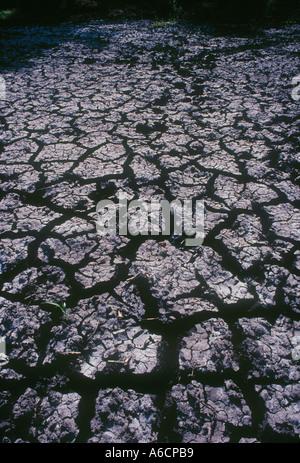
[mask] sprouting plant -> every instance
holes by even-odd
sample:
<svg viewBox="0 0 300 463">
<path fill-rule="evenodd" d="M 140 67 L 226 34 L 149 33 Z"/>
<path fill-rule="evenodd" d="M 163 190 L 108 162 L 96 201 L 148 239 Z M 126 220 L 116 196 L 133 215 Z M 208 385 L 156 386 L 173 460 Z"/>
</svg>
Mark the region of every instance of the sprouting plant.
<svg viewBox="0 0 300 463">
<path fill-rule="evenodd" d="M 0 20 L 4 20 L 9 18 L 15 14 L 16 13 L 16 9 L 7 9 L 5 10 L 1 10 L 0 13 Z"/>
<path fill-rule="evenodd" d="M 46 301 L 41 304 L 44 304 L 51 305 L 59 308 L 63 313 L 66 319 L 67 319 L 66 307 L 66 303 L 64 302 L 61 303 L 61 304 L 53 302 L 47 301 Z"/>
</svg>

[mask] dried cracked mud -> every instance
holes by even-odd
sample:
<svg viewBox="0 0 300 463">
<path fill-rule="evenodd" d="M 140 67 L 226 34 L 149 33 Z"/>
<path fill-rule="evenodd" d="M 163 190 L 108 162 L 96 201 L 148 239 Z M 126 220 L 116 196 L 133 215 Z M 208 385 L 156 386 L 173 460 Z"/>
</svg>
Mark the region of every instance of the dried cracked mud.
<svg viewBox="0 0 300 463">
<path fill-rule="evenodd" d="M 6 355 L 1 355 L 0 386 L 0 437 L 2 442 L 174 443 L 237 442 L 297 442 L 299 435 L 299 370 L 300 348 L 299 311 L 299 189 L 297 182 L 299 155 L 299 102 L 292 100 L 292 77 L 299 75 L 299 25 L 267 30 L 254 35 L 220 34 L 204 28 L 175 25 L 156 25 L 147 21 L 116 24 L 94 21 L 74 25 L 18 27 L 1 31 L 1 75 L 6 81 L 6 97 L 0 101 L 1 147 L 1 252 L 0 336 L 6 341 Z M 205 201 L 205 238 L 202 246 L 187 247 L 182 236 L 100 236 L 96 229 L 96 203 L 102 199 L 116 200 L 119 191 L 127 194 L 129 199 L 196 199 Z M 66 303 L 66 317 L 59 308 L 46 302 Z"/>
</svg>

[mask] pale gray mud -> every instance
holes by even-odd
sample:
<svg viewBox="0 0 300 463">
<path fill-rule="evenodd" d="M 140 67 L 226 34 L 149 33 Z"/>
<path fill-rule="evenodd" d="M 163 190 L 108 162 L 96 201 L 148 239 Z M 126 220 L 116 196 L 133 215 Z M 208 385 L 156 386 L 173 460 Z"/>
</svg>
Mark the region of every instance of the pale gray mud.
<svg viewBox="0 0 300 463">
<path fill-rule="evenodd" d="M 299 158 L 299 103 L 292 98 L 292 78 L 300 74 L 299 44 L 300 26 L 259 31 L 256 35 L 220 34 L 204 28 L 136 22 L 117 24 L 92 21 L 84 23 L 11 28 L 1 31 L 1 75 L 6 81 L 6 95 L 1 92 L 1 281 L 0 332 L 2 348 L 0 391 L 0 437 L 2 442 L 152 442 L 295 442 L 299 436 L 299 256 L 299 188 L 296 183 Z M 196 199 L 205 201 L 205 238 L 202 246 L 187 247 L 182 236 L 100 236 L 96 229 L 96 203 L 102 199 L 117 200 L 120 191 L 135 199 Z M 66 303 L 66 318 L 58 306 L 42 304 L 46 302 Z"/>
</svg>

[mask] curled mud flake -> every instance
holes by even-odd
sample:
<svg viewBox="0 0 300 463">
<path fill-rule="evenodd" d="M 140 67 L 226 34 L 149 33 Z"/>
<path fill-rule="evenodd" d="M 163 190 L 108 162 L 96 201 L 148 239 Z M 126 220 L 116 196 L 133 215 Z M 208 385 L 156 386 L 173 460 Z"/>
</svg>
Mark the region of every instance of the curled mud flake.
<svg viewBox="0 0 300 463">
<path fill-rule="evenodd" d="M 95 415 L 91 422 L 91 429 L 94 436 L 89 439 L 89 443 L 148 443 L 157 441 L 157 427 L 160 414 L 154 403 L 154 397 L 149 394 L 144 394 L 138 393 L 132 390 L 124 391 L 118 387 L 114 389 L 108 389 L 100 391 L 96 400 Z"/>
<path fill-rule="evenodd" d="M 197 325 L 183 338 L 179 355 L 179 369 L 186 372 L 213 373 L 221 374 L 229 370 L 238 371 L 239 367 L 237 360 L 234 353 L 234 348 L 232 342 L 232 336 L 226 323 L 221 319 L 214 318 Z"/>
<path fill-rule="evenodd" d="M 58 299 L 65 300 L 69 295 L 69 289 L 66 283 L 66 276 L 62 269 L 58 267 L 50 266 L 45 265 L 45 266 L 38 268 L 32 267 L 19 273 L 11 282 L 4 283 L 3 289 L 9 293 L 19 295 L 23 298 L 25 304 L 29 305 L 44 302 L 48 300 L 55 301 Z"/>
<path fill-rule="evenodd" d="M 271 307 L 276 306 L 278 299 L 278 291 L 282 285 L 286 286 L 286 280 L 289 274 L 288 269 L 287 271 L 284 267 L 280 267 L 276 265 L 265 265 L 263 268 L 263 274 L 260 276 L 255 276 L 249 283 L 255 289 L 259 302 L 262 307 Z"/>
<path fill-rule="evenodd" d="M 56 144 L 46 146 L 40 151 L 39 155 L 35 158 L 35 162 L 42 162 L 69 161 L 75 161 L 84 153 L 84 149 L 80 148 L 75 145 L 67 143 L 54 143 Z"/>
<path fill-rule="evenodd" d="M 274 257 L 273 249 L 269 246 L 265 236 L 264 236 L 260 220 L 255 216 L 243 215 L 239 215 L 236 220 L 232 225 L 230 229 L 223 229 L 216 238 L 222 240 L 222 242 L 230 251 L 230 252 L 240 264 L 243 269 L 247 270 L 256 263 L 260 263 L 267 258 Z"/>
<path fill-rule="evenodd" d="M 192 167 L 188 166 L 183 172 L 181 169 L 170 173 L 169 176 L 169 180 L 167 184 L 174 198 L 188 199 L 198 197 L 205 197 L 206 190 L 207 184 L 209 180 L 212 176 L 212 174 L 199 170 L 193 166 Z"/>
<path fill-rule="evenodd" d="M 298 275 L 290 274 L 287 279 L 285 285 L 283 289 L 284 293 L 284 300 L 287 305 L 294 311 L 298 313 L 299 313 L 300 301 L 299 288 L 300 282 L 300 278 Z"/>
<path fill-rule="evenodd" d="M 22 238 L 17 238 L 13 239 L 7 238 L 2 239 L 0 245 L 0 268 L 3 273 L 14 268 L 28 257 L 28 247 L 30 243 L 34 241 L 34 237 L 29 236 Z"/>
<path fill-rule="evenodd" d="M 290 341 L 298 336 L 300 327 L 298 322 L 291 320 L 284 316 L 280 316 L 273 325 L 263 318 L 255 318 L 249 319 L 243 318 L 237 323 L 237 327 L 241 334 L 242 338 L 241 347 L 242 359 L 248 366 L 249 371 L 248 377 L 252 379 L 259 379 L 263 378 L 271 380 L 280 380 L 286 383 L 290 381 L 299 381 L 300 373 L 300 369 L 297 361 L 293 357 L 294 347 Z"/>
<path fill-rule="evenodd" d="M 266 425 L 265 432 L 270 430 L 276 435 L 286 436 L 288 438 L 294 438 L 298 439 L 300 433 L 299 420 L 299 402 L 300 388 L 299 384 L 291 384 L 283 386 L 276 384 L 265 386 L 256 386 L 256 390 L 265 403 L 266 411 Z"/>
<path fill-rule="evenodd" d="M 249 291 L 248 284 L 240 280 L 229 271 L 228 270 L 224 270 L 221 264 L 222 259 L 218 254 L 209 247 L 206 246 L 202 248 L 202 257 L 195 259 L 195 267 L 200 276 L 206 283 L 211 290 L 216 293 L 216 294 L 219 299 L 227 304 L 234 304 L 239 301 L 246 300 L 250 301 L 253 299 L 253 295 Z"/>
<path fill-rule="evenodd" d="M 227 177 L 220 174 L 214 182 L 214 193 L 216 197 L 223 201 L 225 205 L 231 208 L 236 208 L 251 209 L 251 197 L 246 193 L 244 184 L 239 182 L 233 178 Z"/>
<path fill-rule="evenodd" d="M 16 226 L 15 224 L 16 231 L 28 232 L 35 231 L 41 231 L 43 228 L 56 219 L 62 216 L 61 215 L 52 211 L 46 207 L 42 207 L 28 206 L 26 207 L 21 207 L 15 211 L 16 215 Z"/>
<path fill-rule="evenodd" d="M 111 265 L 111 258 L 108 256 L 102 257 L 96 261 L 89 262 L 86 266 L 82 268 L 77 272 L 75 274 L 75 279 L 85 288 L 91 288 L 99 283 L 106 282 L 110 281 L 114 275 L 116 269 L 115 265 Z"/>
<path fill-rule="evenodd" d="M 2 175 L 1 183 L 4 191 L 15 190 L 19 192 L 28 193 L 32 193 L 36 191 L 38 184 L 39 186 L 41 176 L 40 172 L 35 170 L 32 166 L 25 164 L 21 164 L 15 163 L 12 165 L 1 165 Z"/>
<path fill-rule="evenodd" d="M 191 262 L 192 255 L 187 251 L 185 252 L 178 250 L 167 242 L 162 246 L 152 240 L 149 240 L 139 248 L 136 256 L 137 260 L 133 264 L 136 273 L 140 272 L 148 280 L 154 296 L 166 300 L 172 300 L 182 294 L 189 293 L 200 284 L 196 277 L 195 271 Z"/>
<path fill-rule="evenodd" d="M 52 238 L 48 239 L 40 245 L 39 252 L 39 258 L 45 262 L 49 262 L 53 258 L 61 260 L 70 264 L 71 265 L 76 265 L 80 263 L 97 245 L 96 241 L 87 241 L 85 236 L 78 236 L 67 238 L 63 242 L 58 239 Z"/>
<path fill-rule="evenodd" d="M 264 208 L 269 215 L 272 222 L 271 230 L 274 234 L 280 238 L 287 238 L 293 240 L 298 240 L 300 233 L 300 215 L 299 211 L 291 205 L 287 203 L 275 206 L 269 206 Z"/>
<path fill-rule="evenodd" d="M 18 400 L 13 408 L 13 412 L 16 428 L 15 434 L 20 438 L 24 438 L 34 442 L 45 443 L 70 443 L 75 442 L 79 429 L 76 420 L 78 416 L 78 408 L 80 397 L 77 393 L 62 394 L 58 392 L 51 391 L 46 398 L 40 398 L 37 393 L 32 389 L 28 388 L 22 396 Z"/>
<path fill-rule="evenodd" d="M 89 195 L 95 190 L 95 185 L 87 185 L 81 186 L 73 182 L 60 182 L 50 187 L 45 190 L 44 197 L 48 200 L 50 199 L 54 204 L 65 209 L 70 209 L 76 211 L 80 211 L 91 210 L 94 206 L 93 202 L 89 199 Z"/>
<path fill-rule="evenodd" d="M 63 238 L 66 238 L 70 236 L 74 236 L 82 234 L 89 233 L 93 232 L 95 230 L 95 226 L 86 220 L 82 218 L 77 217 L 73 217 L 60 224 L 58 224 L 53 227 L 53 231 L 58 234 L 61 234 Z"/>
<path fill-rule="evenodd" d="M 36 305 L 29 305 L 18 303 L 13 303 L 1 298 L 1 330 L 4 334 L 6 345 L 6 351 L 9 361 L 16 360 L 30 367 L 34 367 L 41 361 L 41 351 L 39 348 L 39 340 L 42 327 L 49 325 L 50 321 L 50 317 Z"/>
<path fill-rule="evenodd" d="M 213 313 L 218 312 L 218 308 L 214 304 L 209 302 L 204 299 L 205 291 L 202 298 L 194 297 L 180 298 L 177 300 L 171 301 L 166 301 L 166 304 L 159 308 L 159 314 L 164 322 L 171 322 L 176 320 L 180 320 L 194 315 L 205 314 L 209 314 Z"/>
<path fill-rule="evenodd" d="M 28 139 L 22 139 L 5 146 L 3 153 L 1 155 L 1 160 L 5 161 L 5 163 L 9 164 L 13 164 L 19 162 L 28 163 L 37 151 L 38 147 L 37 143 L 32 140 Z"/>
<path fill-rule="evenodd" d="M 114 324 L 107 324 L 99 329 L 97 333 L 92 338 L 86 351 L 85 360 L 80 360 L 80 372 L 85 376 L 94 379 L 98 373 L 113 371 L 120 373 L 124 373 L 129 372 L 135 375 L 149 374 L 156 371 L 160 368 L 159 359 L 159 351 L 162 339 L 161 336 L 151 334 L 145 330 L 132 326 L 120 330 L 120 324 L 117 319 Z M 109 326 L 115 330 L 108 331 Z"/>
<path fill-rule="evenodd" d="M 177 419 L 175 427 L 176 432 L 181 436 L 183 443 L 221 443 L 230 442 L 232 431 L 236 428 L 251 425 L 251 413 L 240 390 L 231 380 L 226 380 L 223 386 L 217 387 L 205 386 L 193 380 L 188 386 L 181 385 L 177 385 L 172 388 L 171 395 L 171 399 L 176 411 Z"/>
</svg>

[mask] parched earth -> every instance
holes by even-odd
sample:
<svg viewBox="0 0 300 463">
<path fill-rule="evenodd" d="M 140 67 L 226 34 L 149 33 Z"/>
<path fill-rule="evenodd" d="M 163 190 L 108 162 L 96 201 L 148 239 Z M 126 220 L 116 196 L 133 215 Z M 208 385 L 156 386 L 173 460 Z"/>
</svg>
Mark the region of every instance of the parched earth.
<svg viewBox="0 0 300 463">
<path fill-rule="evenodd" d="M 2 442 L 202 443 L 209 442 L 298 442 L 299 433 L 299 361 L 300 357 L 299 302 L 300 253 L 297 244 L 300 226 L 297 169 L 299 158 L 299 103 L 292 98 L 292 79 L 300 73 L 299 46 L 300 26 L 260 31 L 257 35 L 223 34 L 206 28 L 144 22 L 107 23 L 95 20 L 86 23 L 12 28 L 1 31 L 1 76 L 5 79 L 6 93 L 0 102 L 1 146 L 1 276 L 0 323 L 1 348 L 0 391 L 0 437 Z M 205 237 L 202 246 L 187 247 L 183 236 L 144 235 L 132 236 L 101 236 L 96 230 L 96 204 L 103 199 L 117 200 L 120 191 L 130 199 L 203 200 L 205 205 Z M 66 314 L 52 302 L 66 306 Z"/>
</svg>

